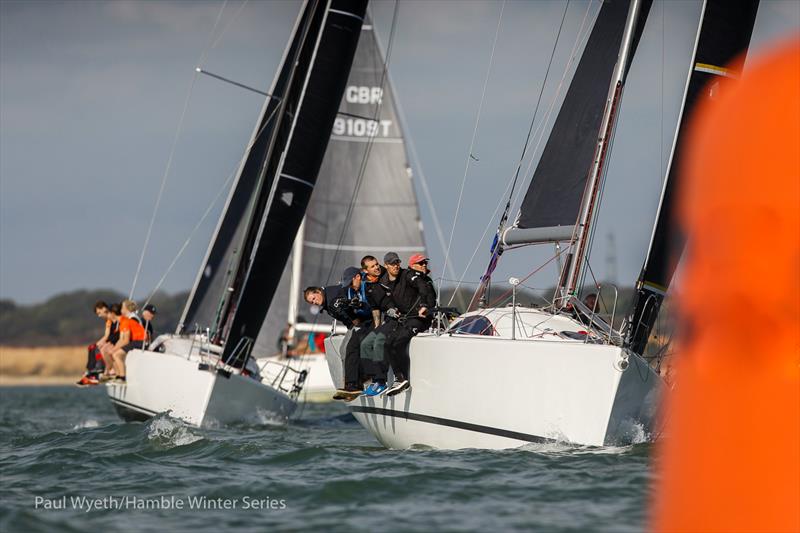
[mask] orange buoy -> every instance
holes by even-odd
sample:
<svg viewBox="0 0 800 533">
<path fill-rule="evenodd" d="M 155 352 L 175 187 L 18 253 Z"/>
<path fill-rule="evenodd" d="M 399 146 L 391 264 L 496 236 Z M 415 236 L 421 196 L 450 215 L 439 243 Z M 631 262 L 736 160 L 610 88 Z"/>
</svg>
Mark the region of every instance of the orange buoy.
<svg viewBox="0 0 800 533">
<path fill-rule="evenodd" d="M 701 104 L 691 124 L 688 139 L 690 148 L 684 165 L 678 221 L 688 234 L 679 304 L 680 319 L 690 332 L 675 362 L 677 384 L 665 406 L 666 431 L 656 457 L 657 478 L 651 525 L 655 531 L 800 532 L 800 38 L 796 37 L 753 59 L 742 79 L 724 81 L 716 98 Z"/>
</svg>

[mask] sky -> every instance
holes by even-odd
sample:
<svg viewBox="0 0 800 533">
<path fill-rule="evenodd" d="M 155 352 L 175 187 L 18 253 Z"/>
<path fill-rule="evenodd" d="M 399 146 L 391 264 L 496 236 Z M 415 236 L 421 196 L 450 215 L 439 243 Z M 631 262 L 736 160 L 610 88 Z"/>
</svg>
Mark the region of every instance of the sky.
<svg viewBox="0 0 800 533">
<path fill-rule="evenodd" d="M 72 289 L 111 288 L 126 293 L 130 290 L 165 170 L 171 164 L 134 296 L 142 298 L 160 282 L 168 293 L 190 288 L 221 209 L 227 180 L 238 163 L 264 101 L 258 95 L 195 73 L 196 66 L 265 91 L 270 85 L 299 8 L 299 1 L 227 1 L 166 1 L 0 1 L 0 296 L 29 304 Z M 410 139 L 416 149 L 418 195 L 434 275 L 443 275 L 446 244 L 454 227 L 448 263 L 468 284 L 476 282 L 487 265 L 489 247 L 498 219 L 496 208 L 505 204 L 507 184 L 517 166 L 539 92 L 545 86 L 532 144 L 534 161 L 543 147 L 563 91 L 556 90 L 564 73 L 582 21 L 595 15 L 600 1 L 400 1 L 392 34 L 394 1 L 378 0 L 370 5 L 384 48 L 391 42 L 390 71 Z M 632 286 L 646 253 L 678 113 L 700 10 L 699 0 L 655 1 L 627 82 L 589 263 L 597 278 Z M 800 32 L 800 2 L 762 0 L 751 45 L 750 62 L 775 41 Z M 494 277 L 499 282 L 534 271 L 554 254 L 547 244 L 506 252 Z M 531 286 L 546 287 L 555 283 L 554 262 L 529 281 Z M 472 152 L 477 159 L 466 165 L 480 106 L 481 111 Z M 501 8 L 503 12 L 495 52 L 490 55 Z M 429 204 L 419 182 L 423 173 L 433 202 Z M 191 234 L 190 242 L 171 268 L 177 252 Z M 440 222 L 444 239 L 437 239 L 434 219 Z M 555 44 L 551 74 L 544 75 Z M 553 102 L 556 107 L 548 122 L 545 111 Z M 564 23 L 558 43 L 555 38 L 563 16 Z"/>
</svg>

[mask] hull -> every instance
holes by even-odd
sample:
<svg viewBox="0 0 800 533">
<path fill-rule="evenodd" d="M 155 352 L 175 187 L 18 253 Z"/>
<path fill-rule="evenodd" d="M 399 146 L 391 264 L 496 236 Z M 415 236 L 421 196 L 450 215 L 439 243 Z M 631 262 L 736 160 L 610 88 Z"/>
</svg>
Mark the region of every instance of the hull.
<svg viewBox="0 0 800 533">
<path fill-rule="evenodd" d="M 410 348 L 412 389 L 393 397 L 359 398 L 349 403 L 348 408 L 360 423 L 388 448 L 403 449 L 419 445 L 447 449 L 474 448 L 498 449 L 515 447 L 530 443 L 557 441 L 596 446 L 635 442 L 652 433 L 662 380 L 644 361 L 611 344 L 591 344 L 575 341 L 503 338 L 498 336 L 423 334 L 413 339 Z M 340 373 L 341 358 L 331 356 L 338 352 L 342 337 L 332 337 L 328 350 L 332 374 Z"/>
<path fill-rule="evenodd" d="M 279 378 L 285 366 L 289 366 L 294 371 L 307 371 L 302 391 L 298 397 L 299 401 L 318 403 L 330 402 L 335 391 L 334 383 L 329 372 L 324 353 L 299 357 L 290 357 L 276 356 L 258 359 L 257 363 L 264 382 L 268 384 Z"/>
<path fill-rule="evenodd" d="M 296 407 L 296 402 L 287 394 L 250 377 L 234 374 L 228 376 L 215 370 L 213 365 L 205 371 L 199 368 L 200 358 L 187 350 L 185 354 L 175 353 L 185 346 L 180 342 L 166 343 L 167 350 L 163 352 L 132 350 L 126 358 L 127 383 L 123 385 L 114 383 L 106 385 L 107 394 L 118 414 L 126 421 L 144 420 L 164 412 L 195 426 L 213 426 L 242 421 L 287 420 Z"/>
</svg>

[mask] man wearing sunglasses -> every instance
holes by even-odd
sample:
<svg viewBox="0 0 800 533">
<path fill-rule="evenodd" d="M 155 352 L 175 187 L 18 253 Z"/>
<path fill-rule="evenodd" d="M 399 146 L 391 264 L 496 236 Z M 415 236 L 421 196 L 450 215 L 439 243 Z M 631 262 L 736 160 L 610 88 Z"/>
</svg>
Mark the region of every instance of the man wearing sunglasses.
<svg viewBox="0 0 800 533">
<path fill-rule="evenodd" d="M 409 343 L 414 336 L 430 327 L 432 321 L 430 310 L 436 305 L 436 295 L 432 280 L 428 275 L 428 267 L 429 259 L 422 254 L 414 254 L 408 260 L 409 269 L 400 271 L 392 296 L 398 308 L 400 316 L 395 328 L 387 336 L 385 349 L 387 358 L 395 374 L 395 382 L 383 393 L 388 396 L 399 394 L 410 387 L 409 376 L 410 362 L 408 352 Z"/>
</svg>

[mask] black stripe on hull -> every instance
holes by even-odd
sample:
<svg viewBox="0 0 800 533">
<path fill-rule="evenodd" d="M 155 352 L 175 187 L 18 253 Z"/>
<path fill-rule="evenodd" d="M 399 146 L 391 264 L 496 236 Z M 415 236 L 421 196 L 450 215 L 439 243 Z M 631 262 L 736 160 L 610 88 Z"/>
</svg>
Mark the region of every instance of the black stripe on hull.
<svg viewBox="0 0 800 533">
<path fill-rule="evenodd" d="M 157 415 L 157 413 L 136 405 L 116 399 L 111 398 L 111 401 L 118 415 L 126 422 L 137 421 L 145 421 Z"/>
<path fill-rule="evenodd" d="M 433 424 L 486 434 L 533 443 L 543 443 L 556 442 L 556 439 L 549 438 L 508 430 L 475 424 L 449 419 L 403 411 L 373 407 L 355 406 L 350 407 L 352 413 L 358 413 L 373 414 Z"/>
</svg>

